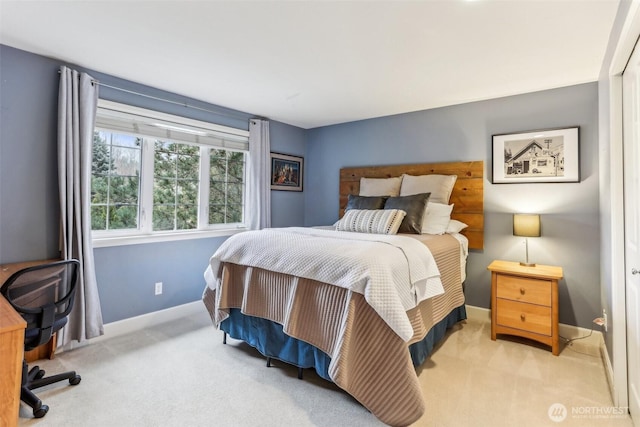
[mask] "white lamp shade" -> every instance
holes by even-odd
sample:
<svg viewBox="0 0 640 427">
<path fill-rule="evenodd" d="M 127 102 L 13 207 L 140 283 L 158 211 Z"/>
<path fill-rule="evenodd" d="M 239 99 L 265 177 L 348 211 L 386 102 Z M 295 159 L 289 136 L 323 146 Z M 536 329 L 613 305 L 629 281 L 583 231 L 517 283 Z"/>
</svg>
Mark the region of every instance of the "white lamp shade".
<svg viewBox="0 0 640 427">
<path fill-rule="evenodd" d="M 523 237 L 540 237 L 541 233 L 540 226 L 540 216 L 536 214 L 513 214 L 513 235 Z"/>
</svg>

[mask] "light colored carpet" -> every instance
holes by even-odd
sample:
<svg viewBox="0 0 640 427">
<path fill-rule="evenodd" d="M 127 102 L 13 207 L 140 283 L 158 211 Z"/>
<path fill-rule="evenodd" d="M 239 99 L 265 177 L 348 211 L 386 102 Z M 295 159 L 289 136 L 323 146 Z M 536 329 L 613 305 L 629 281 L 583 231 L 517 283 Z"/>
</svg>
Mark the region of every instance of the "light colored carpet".
<svg viewBox="0 0 640 427">
<path fill-rule="evenodd" d="M 222 333 L 214 329 L 203 306 L 202 313 L 124 336 L 109 339 L 59 355 L 53 360 L 40 361 L 39 365 L 51 373 L 75 369 L 82 377 L 82 382 L 74 387 L 65 382 L 39 389 L 38 394 L 51 409 L 43 419 L 33 419 L 29 407 L 21 406 L 19 426 L 187 426 L 287 426 L 350 427 L 383 425 L 350 396 L 308 369 L 304 371 L 304 380 L 297 380 L 297 369 L 274 360 L 272 368 L 266 368 L 265 358 L 246 344 L 230 339 L 227 345 L 222 345 Z M 468 320 L 453 328 L 443 343 L 418 371 L 427 404 L 427 413 L 414 426 L 632 426 L 629 416 L 606 415 L 612 404 L 601 359 L 597 350 L 575 342 L 573 346 L 564 348 L 556 358 L 545 348 L 505 339 L 490 341 L 490 323 Z M 559 424 L 550 419 L 548 412 L 552 404 L 563 404 L 568 416 Z"/>
</svg>

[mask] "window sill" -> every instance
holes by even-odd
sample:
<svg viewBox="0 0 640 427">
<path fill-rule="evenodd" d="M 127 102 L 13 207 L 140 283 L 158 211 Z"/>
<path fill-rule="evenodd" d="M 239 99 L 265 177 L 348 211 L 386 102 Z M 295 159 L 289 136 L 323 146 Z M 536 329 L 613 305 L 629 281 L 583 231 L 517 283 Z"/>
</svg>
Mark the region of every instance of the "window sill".
<svg viewBox="0 0 640 427">
<path fill-rule="evenodd" d="M 245 228 L 238 228 L 234 229 L 227 229 L 200 231 L 172 232 L 173 233 L 159 233 L 144 235 L 134 235 L 111 237 L 94 237 L 92 240 L 94 249 L 95 248 L 140 244 L 155 243 L 172 241 L 189 240 L 202 238 L 221 237 L 226 237 L 248 230 Z"/>
</svg>

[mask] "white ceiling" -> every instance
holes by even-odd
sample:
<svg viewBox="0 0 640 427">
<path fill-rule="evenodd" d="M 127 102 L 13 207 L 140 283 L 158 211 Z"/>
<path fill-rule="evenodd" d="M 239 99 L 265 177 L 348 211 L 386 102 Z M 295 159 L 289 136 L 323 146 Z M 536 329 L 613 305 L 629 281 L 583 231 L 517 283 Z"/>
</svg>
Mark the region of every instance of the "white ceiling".
<svg viewBox="0 0 640 427">
<path fill-rule="evenodd" d="M 305 128 L 309 128 L 584 83 L 597 81 L 619 0 L 541 0 L 343 1 L 61 1 L 0 1 L 0 43 L 201 100 Z"/>
</svg>

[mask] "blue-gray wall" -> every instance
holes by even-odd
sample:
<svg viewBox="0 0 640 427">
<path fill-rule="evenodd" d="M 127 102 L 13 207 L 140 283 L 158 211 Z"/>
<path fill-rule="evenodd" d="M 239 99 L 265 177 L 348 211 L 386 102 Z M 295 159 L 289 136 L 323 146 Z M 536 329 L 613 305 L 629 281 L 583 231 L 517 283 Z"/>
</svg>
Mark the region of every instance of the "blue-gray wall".
<svg viewBox="0 0 640 427">
<path fill-rule="evenodd" d="M 272 121 L 270 131 L 272 151 L 305 156 L 304 193 L 272 191 L 272 226 L 332 224 L 338 217 L 338 170 L 345 166 L 472 160 L 485 160 L 485 250 L 472 253 L 469 259 L 466 292 L 468 304 L 488 308 L 490 301 L 490 279 L 485 267 L 494 259 L 520 260 L 524 255 L 523 241 L 511 236 L 511 213 L 516 212 L 538 212 L 542 214 L 543 237 L 530 240 L 530 256 L 535 262 L 564 266 L 565 277 L 560 284 L 560 319 L 562 323 L 591 327 L 591 320 L 600 314 L 598 175 L 598 88 L 594 83 L 528 94 L 306 130 Z M 56 145 L 57 94 L 59 61 L 0 45 L 0 263 L 57 257 L 58 227 Z M 202 273 L 212 252 L 220 245 L 223 237 L 95 249 L 98 283 L 105 321 L 110 322 L 200 299 L 204 285 Z M 580 125 L 581 183 L 494 185 L 490 183 L 491 135 L 495 134 Z M 250 114 L 227 109 L 88 70 L 101 82 L 214 110 L 218 114 L 210 114 L 102 88 L 102 98 L 246 129 Z M 152 294 L 155 281 L 164 281 L 164 294 L 157 297 Z"/>
<path fill-rule="evenodd" d="M 57 101 L 60 61 L 0 45 L 0 263 L 6 263 L 59 257 L 58 238 L 59 229 L 56 142 L 57 128 Z M 205 238 L 190 240 L 100 248 L 94 250 L 99 291 L 104 321 L 107 323 L 198 300 L 204 288 L 203 273 L 209 258 L 225 238 Z M 168 99 L 214 111 L 210 113 L 101 87 L 100 98 L 248 130 L 248 119 L 253 115 L 220 107 L 89 70 L 85 70 L 103 83 L 161 98 Z M 304 193 L 272 191 L 272 222 L 274 226 L 302 225 L 304 221 Z M 301 156 L 305 154 L 305 130 L 273 121 L 270 125 L 271 150 Z M 154 284 L 163 281 L 163 295 L 154 296 Z"/>
<path fill-rule="evenodd" d="M 468 305 L 490 308 L 490 276 L 486 268 L 493 259 L 520 260 L 524 258 L 523 240 L 512 236 L 512 212 L 535 212 L 541 214 L 543 237 L 529 240 L 530 258 L 537 263 L 563 266 L 565 277 L 559 285 L 560 322 L 589 328 L 600 312 L 598 179 L 598 112 L 597 83 L 591 83 L 564 88 L 348 123 L 309 130 L 307 141 L 307 192 L 314 196 L 307 199 L 305 207 L 305 225 L 331 224 L 337 219 L 339 171 L 340 167 L 431 162 L 485 160 L 485 249 L 470 255 L 465 290 Z M 580 126 L 581 183 L 559 184 L 491 184 L 491 135 L 540 129 Z"/>
<path fill-rule="evenodd" d="M 306 184 L 305 180 L 307 175 L 304 166 L 304 162 L 307 158 L 303 158 L 303 192 L 283 191 L 271 190 L 272 218 L 271 227 L 304 226 L 304 217 L 305 211 L 304 207 L 305 195 L 310 193 L 306 189 Z M 270 121 L 270 137 L 271 151 L 305 157 L 305 152 L 306 132 L 304 129 L 273 121 Z"/>
</svg>

